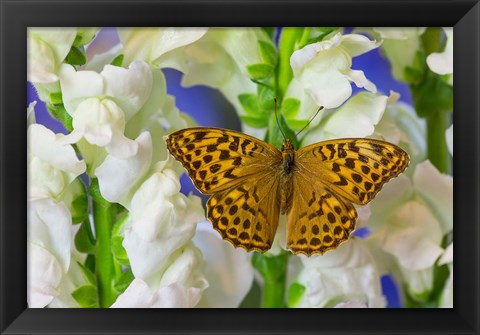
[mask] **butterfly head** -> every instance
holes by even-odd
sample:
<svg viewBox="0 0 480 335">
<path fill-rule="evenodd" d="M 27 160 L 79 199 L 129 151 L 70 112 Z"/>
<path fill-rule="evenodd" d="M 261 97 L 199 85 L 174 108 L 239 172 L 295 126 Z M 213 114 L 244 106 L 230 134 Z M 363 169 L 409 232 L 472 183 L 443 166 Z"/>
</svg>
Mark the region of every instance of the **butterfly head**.
<svg viewBox="0 0 480 335">
<path fill-rule="evenodd" d="M 290 139 L 285 139 L 283 142 L 282 147 L 282 151 L 283 153 L 292 152 L 293 154 L 294 148 L 292 141 Z"/>
</svg>

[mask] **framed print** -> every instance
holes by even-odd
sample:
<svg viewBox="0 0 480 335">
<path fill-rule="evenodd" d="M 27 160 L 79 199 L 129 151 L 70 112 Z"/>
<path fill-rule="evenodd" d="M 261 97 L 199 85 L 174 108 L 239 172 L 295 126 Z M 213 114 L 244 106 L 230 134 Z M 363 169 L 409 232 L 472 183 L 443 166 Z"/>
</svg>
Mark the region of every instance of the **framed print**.
<svg viewBox="0 0 480 335">
<path fill-rule="evenodd" d="M 180 2 L 23 2 L 1 1 L 1 151 L 1 299 L 0 328 L 2 333 L 285 333 L 389 333 L 478 333 L 479 264 L 478 185 L 479 45 L 480 6 L 474 1 L 361 2 L 345 1 L 260 2 L 250 3 L 210 1 Z"/>
</svg>

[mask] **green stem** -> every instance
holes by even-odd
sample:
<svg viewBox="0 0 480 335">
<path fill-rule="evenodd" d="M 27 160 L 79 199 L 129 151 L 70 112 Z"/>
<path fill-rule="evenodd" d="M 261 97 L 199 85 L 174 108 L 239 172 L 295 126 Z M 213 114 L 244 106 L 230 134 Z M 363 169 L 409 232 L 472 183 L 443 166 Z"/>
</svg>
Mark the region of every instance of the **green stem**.
<svg viewBox="0 0 480 335">
<path fill-rule="evenodd" d="M 276 280 L 272 281 L 266 281 L 264 282 L 262 302 L 262 308 L 280 308 L 285 307 L 285 299 L 284 295 L 285 289 L 285 277 L 281 277 Z"/>
<path fill-rule="evenodd" d="M 288 257 L 289 253 L 283 252 L 277 256 L 265 255 L 256 252 L 252 260 L 254 266 L 262 276 L 264 280 L 262 302 L 261 307 L 266 308 L 282 308 L 286 306 L 285 300 L 286 280 Z"/>
<path fill-rule="evenodd" d="M 449 114 L 445 112 L 432 113 L 426 117 L 427 125 L 427 154 L 430 161 L 441 173 L 449 173 L 450 169 L 450 159 L 446 142 L 445 132 L 449 124 Z"/>
<path fill-rule="evenodd" d="M 276 70 L 276 96 L 279 101 L 282 101 L 283 97 L 290 82 L 293 76 L 293 72 L 290 65 L 290 58 L 292 54 L 296 47 L 297 41 L 301 38 L 304 28 L 286 27 L 282 29 L 281 35 L 279 41 L 279 59 L 278 64 Z"/>
<path fill-rule="evenodd" d="M 114 262 L 111 250 L 111 236 L 113 223 L 115 219 L 115 207 L 104 199 L 100 193 L 97 179 L 93 179 L 90 187 L 90 191 L 93 201 L 93 214 L 96 236 L 96 274 L 100 308 L 110 307 L 116 299 L 116 294 L 113 288 L 113 280 L 115 275 Z"/>
</svg>

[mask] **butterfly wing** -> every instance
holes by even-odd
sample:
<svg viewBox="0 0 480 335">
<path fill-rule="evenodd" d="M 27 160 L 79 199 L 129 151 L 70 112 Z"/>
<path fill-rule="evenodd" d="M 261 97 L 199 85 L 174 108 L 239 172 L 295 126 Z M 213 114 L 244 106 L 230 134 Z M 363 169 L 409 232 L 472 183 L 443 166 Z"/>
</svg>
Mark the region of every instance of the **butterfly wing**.
<svg viewBox="0 0 480 335">
<path fill-rule="evenodd" d="M 333 249 L 346 240 L 354 229 L 357 217 L 356 211 L 352 204 L 365 204 L 372 200 L 386 182 L 404 171 L 409 162 L 408 154 L 400 148 L 394 145 L 383 141 L 368 139 L 339 139 L 318 143 L 302 148 L 295 153 L 295 167 L 293 171 L 293 199 L 291 207 L 287 215 L 287 246 L 295 253 L 301 253 L 309 256 L 316 253 L 322 254 L 328 250 Z"/>
<path fill-rule="evenodd" d="M 236 247 L 264 252 L 270 248 L 278 225 L 280 205 L 278 192 L 280 171 L 282 161 L 281 152 L 271 145 L 250 136 L 238 132 L 216 128 L 206 128 L 198 127 L 180 130 L 169 135 L 167 139 L 167 146 L 171 154 L 182 163 L 197 188 L 203 193 L 212 194 L 207 203 L 208 218 L 223 238 L 231 243 Z"/>
<path fill-rule="evenodd" d="M 226 190 L 236 185 L 248 182 L 256 182 L 259 175 L 269 172 L 281 165 L 281 152 L 273 146 L 248 135 L 234 131 L 217 128 L 194 127 L 180 130 L 170 134 L 167 138 L 167 147 L 170 153 L 184 166 L 197 189 L 204 194 L 211 194 Z"/>
<path fill-rule="evenodd" d="M 409 156 L 404 150 L 397 146 L 387 142 L 373 139 L 353 139 L 339 139 L 321 142 L 301 148 L 296 154 L 295 163 L 300 171 L 310 171 L 321 180 L 322 185 L 343 198 L 356 204 L 363 205 L 372 200 L 381 189 L 386 182 L 402 173 L 409 165 Z"/>
<path fill-rule="evenodd" d="M 317 253 L 322 254 L 331 249 L 335 249 L 339 244 L 347 240 L 350 234 L 354 230 L 357 217 L 356 211 L 351 203 L 343 200 L 333 192 L 324 187 L 318 179 L 312 179 L 308 177 L 314 172 L 310 172 L 310 174 L 294 173 L 292 205 L 287 213 L 287 248 L 296 254 L 304 254 L 308 256 Z"/>
<path fill-rule="evenodd" d="M 214 229 L 218 231 L 222 237 L 236 247 L 241 247 L 248 251 L 253 250 L 263 252 L 269 250 L 273 242 L 279 221 L 280 203 L 278 187 L 279 187 L 279 179 L 276 175 L 267 173 L 258 174 L 258 178 L 253 179 L 249 182 L 238 184 L 226 190 L 213 194 L 209 199 L 207 203 L 208 218 L 212 222 Z"/>
</svg>

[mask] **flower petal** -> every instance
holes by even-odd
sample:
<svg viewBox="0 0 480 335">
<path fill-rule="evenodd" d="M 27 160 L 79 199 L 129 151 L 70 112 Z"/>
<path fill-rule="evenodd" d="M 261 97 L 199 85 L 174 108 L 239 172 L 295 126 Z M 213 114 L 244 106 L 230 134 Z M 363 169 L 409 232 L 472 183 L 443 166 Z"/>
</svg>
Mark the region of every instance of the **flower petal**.
<svg viewBox="0 0 480 335">
<path fill-rule="evenodd" d="M 33 243 L 28 243 L 27 246 L 28 263 L 27 270 L 27 300 L 29 308 L 42 308 L 46 306 L 59 294 L 58 289 L 62 276 L 62 267 L 55 256 L 47 250 Z"/>
<path fill-rule="evenodd" d="M 446 43 L 444 51 L 440 53 L 433 53 L 427 56 L 426 62 L 429 67 L 432 71 L 441 75 L 444 75 L 453 73 L 453 27 L 444 28 L 446 35 Z"/>
<path fill-rule="evenodd" d="M 206 269 L 205 274 L 210 286 L 204 291 L 200 304 L 201 307 L 217 308 L 235 308 L 239 306 L 250 289 L 253 282 L 254 272 L 249 255 L 243 251 L 235 248 L 221 239 L 217 232 L 213 229 L 210 222 L 204 221 L 197 226 L 197 231 L 194 238 L 194 242 L 200 249 L 205 260 Z"/>
<path fill-rule="evenodd" d="M 202 37 L 207 32 L 207 28 L 132 28 L 118 28 L 118 34 L 124 47 L 123 52 L 125 56 L 124 63 L 129 64 L 134 60 L 145 60 L 147 63 L 160 65 L 160 58 L 167 53 L 194 42 Z"/>
<path fill-rule="evenodd" d="M 442 174 L 428 161 L 426 161 L 417 165 L 413 177 L 413 181 L 415 185 L 416 192 L 429 206 L 442 227 L 443 232 L 446 233 L 452 229 L 453 225 L 453 179 L 451 176 Z"/>
<path fill-rule="evenodd" d="M 66 57 L 74 41 L 77 32 L 76 28 L 28 28 L 27 57 L 27 80 L 36 83 L 48 83 L 58 81 L 57 71 L 60 64 Z"/>
<path fill-rule="evenodd" d="M 102 195 L 107 201 L 120 203 L 125 206 L 128 206 L 132 195 L 128 196 L 132 192 L 135 185 L 146 173 L 150 166 L 152 155 L 152 148 L 151 137 L 148 132 L 143 132 L 136 140 L 138 147 L 136 154 L 126 159 L 121 159 L 111 155 L 108 155 L 100 166 L 94 171 L 98 179 L 100 188 Z"/>
<path fill-rule="evenodd" d="M 399 208 L 396 213 L 395 220 L 398 224 L 393 228 L 389 230 L 383 245 L 383 249 L 392 254 L 395 255 L 402 267 L 411 270 L 422 270 L 432 267 L 439 256 L 444 252 L 440 246 L 441 240 L 443 235 L 436 219 L 425 206 L 415 201 L 411 201 Z"/>
<path fill-rule="evenodd" d="M 366 92 L 362 92 L 357 94 L 350 99 L 342 106 L 338 109 L 331 112 L 328 116 L 324 117 L 318 126 L 308 132 L 303 141 L 303 145 L 306 145 L 329 139 L 351 137 L 366 137 L 372 135 L 375 129 L 375 125 L 379 122 L 385 110 L 388 96 L 382 96 L 376 95 Z"/>
<path fill-rule="evenodd" d="M 342 244 L 336 249 L 329 252 L 322 256 L 313 256 L 309 258 L 300 256 L 304 264 L 304 268 L 299 275 L 298 282 L 307 288 L 306 289 L 304 296 L 297 307 L 334 307 L 340 303 L 355 300 L 364 301 L 368 307 L 385 307 L 385 300 L 382 295 L 380 284 L 380 277 L 372 257 L 364 241 L 358 238 L 352 238 L 346 243 Z"/>
<path fill-rule="evenodd" d="M 70 264 L 71 240 L 71 215 L 68 209 L 64 203 L 56 203 L 51 199 L 46 198 L 30 201 L 28 201 L 28 241 L 37 245 L 49 251 L 57 260 L 63 271 L 67 272 Z"/>
<path fill-rule="evenodd" d="M 186 287 L 180 284 L 173 284 L 169 286 L 159 288 L 157 291 L 152 291 L 147 284 L 141 279 L 135 278 L 123 294 L 121 294 L 110 308 L 190 308 L 195 306 L 199 301 L 201 294 L 201 290 L 197 288 Z"/>
</svg>

